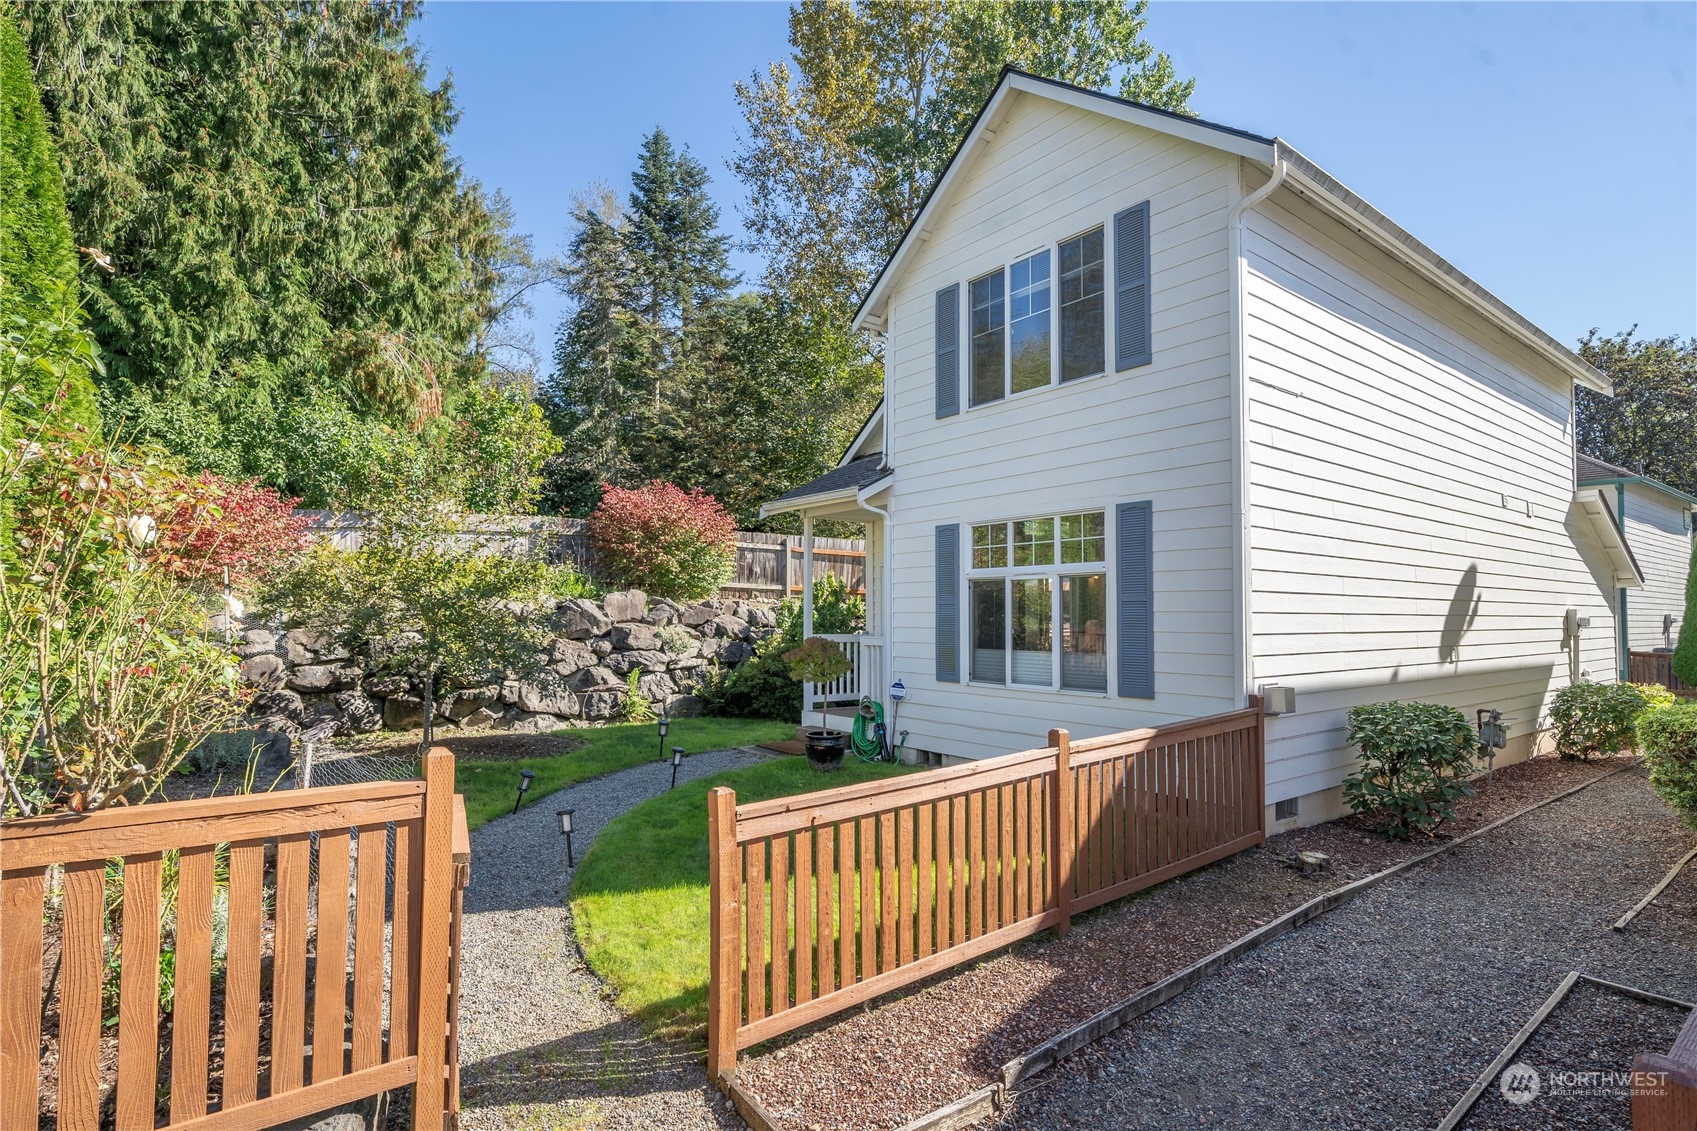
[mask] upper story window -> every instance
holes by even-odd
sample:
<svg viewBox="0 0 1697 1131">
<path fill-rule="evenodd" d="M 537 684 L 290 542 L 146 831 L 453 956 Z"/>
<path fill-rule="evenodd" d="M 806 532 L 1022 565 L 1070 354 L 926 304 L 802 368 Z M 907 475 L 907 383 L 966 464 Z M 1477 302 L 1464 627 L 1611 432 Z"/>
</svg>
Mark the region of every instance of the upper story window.
<svg viewBox="0 0 1697 1131">
<path fill-rule="evenodd" d="M 1104 230 L 1099 227 L 1021 259 L 969 283 L 971 355 L 970 368 L 970 406 L 999 402 L 1007 396 L 1104 372 Z M 1058 280 L 1052 266 L 1058 257 L 1060 268 Z M 1058 307 L 1054 297 L 1057 281 L 1060 290 Z M 1053 349 L 1058 336 L 1060 351 Z"/>
<path fill-rule="evenodd" d="M 993 273 L 970 282 L 970 363 L 971 405 L 978 405 L 1003 398 L 1006 377 L 1004 275 L 1000 269 Z"/>
<path fill-rule="evenodd" d="M 1104 372 L 1104 229 L 1098 228 L 1059 245 L 1060 327 L 1061 355 L 1060 380 L 1064 382 Z"/>
</svg>

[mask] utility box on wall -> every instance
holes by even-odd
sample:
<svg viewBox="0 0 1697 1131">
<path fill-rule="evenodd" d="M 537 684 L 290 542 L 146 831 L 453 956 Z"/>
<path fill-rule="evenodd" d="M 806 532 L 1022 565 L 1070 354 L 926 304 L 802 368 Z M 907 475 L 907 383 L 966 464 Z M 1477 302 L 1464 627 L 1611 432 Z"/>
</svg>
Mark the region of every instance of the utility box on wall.
<svg viewBox="0 0 1697 1131">
<path fill-rule="evenodd" d="M 1296 694 L 1294 688 L 1286 685 L 1262 685 L 1259 692 L 1263 702 L 1263 714 L 1270 716 L 1276 716 L 1296 713 Z"/>
</svg>

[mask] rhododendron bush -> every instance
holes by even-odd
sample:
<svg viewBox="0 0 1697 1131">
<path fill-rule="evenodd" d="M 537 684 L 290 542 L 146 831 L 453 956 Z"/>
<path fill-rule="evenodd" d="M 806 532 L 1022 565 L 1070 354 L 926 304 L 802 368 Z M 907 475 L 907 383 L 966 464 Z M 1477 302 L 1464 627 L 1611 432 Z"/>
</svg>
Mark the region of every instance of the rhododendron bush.
<svg viewBox="0 0 1697 1131">
<path fill-rule="evenodd" d="M 641 589 L 650 595 L 681 600 L 698 600 L 710 597 L 735 576 L 735 522 L 716 498 L 697 489 L 686 491 L 673 484 L 657 480 L 636 490 L 605 486 L 601 502 L 588 520 L 599 573 L 612 584 Z"/>
<path fill-rule="evenodd" d="M 39 418 L 0 451 L 0 495 L 5 499 L 10 539 L 0 571 L 0 810 L 9 815 L 88 810 L 147 799 L 193 747 L 233 718 L 247 701 L 235 658 L 209 630 L 208 614 L 218 611 L 225 570 L 238 586 L 287 561 L 301 545 L 303 523 L 291 515 L 292 503 L 252 483 L 230 483 L 211 475 L 185 476 L 158 450 L 95 442 L 85 431 L 60 431 Z"/>
</svg>

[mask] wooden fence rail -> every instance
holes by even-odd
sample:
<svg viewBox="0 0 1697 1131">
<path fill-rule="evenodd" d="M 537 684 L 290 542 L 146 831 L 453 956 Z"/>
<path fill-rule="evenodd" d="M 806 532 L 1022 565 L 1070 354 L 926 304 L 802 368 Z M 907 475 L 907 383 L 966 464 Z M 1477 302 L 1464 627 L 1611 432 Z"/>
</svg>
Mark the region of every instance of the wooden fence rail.
<svg viewBox="0 0 1697 1131">
<path fill-rule="evenodd" d="M 1697 698 L 1697 688 L 1681 680 L 1672 670 L 1672 653 L 1629 651 L 1629 678 L 1631 682 L 1658 685 L 1664 687 L 1681 697 Z"/>
<path fill-rule="evenodd" d="M 442 536 L 495 553 L 510 555 L 538 554 L 553 562 L 568 563 L 587 576 L 599 576 L 586 520 L 545 516 L 507 516 L 467 515 L 461 528 Z M 736 536 L 735 576 L 719 591 L 721 596 L 739 598 L 780 598 L 801 593 L 804 568 L 801 536 L 739 531 Z M 814 579 L 835 575 L 853 594 L 865 593 L 865 542 L 858 539 L 815 537 L 814 542 Z M 299 510 L 311 520 L 306 532 L 345 550 L 359 548 L 373 521 L 361 513 Z"/>
<path fill-rule="evenodd" d="M 1072 743 L 1066 730 L 1051 730 L 1048 747 L 924 773 L 740 806 L 728 787 L 708 794 L 711 918 L 708 1059 L 714 1080 L 733 1074 L 738 1051 L 1051 927 L 1064 934 L 1074 913 L 1115 899 L 1263 842 L 1263 725 L 1259 700 L 1245 709 L 1199 720 Z"/>
<path fill-rule="evenodd" d="M 440 1131 L 457 1108 L 452 1061 L 461 889 L 470 876 L 462 804 L 453 792 L 453 756 L 439 747 L 426 755 L 423 781 L 384 782 L 158 804 L 0 823 L 0 1128 L 35 1128 L 46 1113 L 60 1131 L 146 1131 L 267 1127 L 402 1086 L 413 1085 L 412 1127 Z M 116 995 L 115 1065 L 106 1024 Z M 58 1067 L 44 1082 L 49 1048 Z"/>
</svg>

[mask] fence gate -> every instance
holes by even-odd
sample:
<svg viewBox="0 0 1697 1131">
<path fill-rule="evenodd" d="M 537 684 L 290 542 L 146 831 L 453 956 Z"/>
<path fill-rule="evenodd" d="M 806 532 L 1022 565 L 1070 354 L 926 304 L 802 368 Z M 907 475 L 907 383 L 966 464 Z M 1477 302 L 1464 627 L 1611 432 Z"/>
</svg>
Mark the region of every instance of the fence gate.
<svg viewBox="0 0 1697 1131">
<path fill-rule="evenodd" d="M 40 1121 L 66 1131 L 153 1131 L 265 1127 L 412 1084 L 412 1128 L 442 1131 L 458 1111 L 454 1021 L 461 891 L 469 877 L 469 846 L 449 752 L 438 747 L 425 756 L 424 778 L 158 804 L 0 823 L 0 1129 L 35 1128 Z"/>
</svg>

